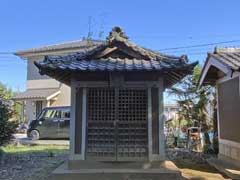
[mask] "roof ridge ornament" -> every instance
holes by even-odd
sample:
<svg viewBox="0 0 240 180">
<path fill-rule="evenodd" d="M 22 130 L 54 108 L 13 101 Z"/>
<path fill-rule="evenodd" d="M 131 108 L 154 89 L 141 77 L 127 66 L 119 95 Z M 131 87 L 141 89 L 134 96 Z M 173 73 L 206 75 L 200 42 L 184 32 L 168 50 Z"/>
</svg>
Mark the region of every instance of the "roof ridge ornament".
<svg viewBox="0 0 240 180">
<path fill-rule="evenodd" d="M 117 26 L 116 26 L 114 27 L 113 27 L 109 34 L 110 35 L 106 38 L 108 42 L 110 42 L 114 40 L 115 39 L 119 38 L 119 37 L 124 39 L 128 39 L 128 35 L 127 37 L 124 31 L 123 31 L 121 27 Z"/>
</svg>

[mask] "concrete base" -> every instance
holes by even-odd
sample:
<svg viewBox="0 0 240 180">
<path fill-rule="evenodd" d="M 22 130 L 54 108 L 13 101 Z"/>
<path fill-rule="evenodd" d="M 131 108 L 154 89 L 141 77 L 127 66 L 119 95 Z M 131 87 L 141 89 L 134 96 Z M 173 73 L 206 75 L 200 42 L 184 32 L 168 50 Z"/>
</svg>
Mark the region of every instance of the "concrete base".
<svg viewBox="0 0 240 180">
<path fill-rule="evenodd" d="M 223 162 L 228 163 L 226 164 L 231 164 L 235 166 L 240 168 L 240 160 L 234 159 L 233 159 L 230 157 L 220 154 L 218 154 L 218 159 L 222 161 Z"/>
<path fill-rule="evenodd" d="M 233 162 L 237 162 L 240 163 L 240 143 L 235 142 L 226 140 L 219 140 L 219 158 L 220 158 L 224 160 L 225 160 L 225 157 L 233 161 Z"/>
<path fill-rule="evenodd" d="M 51 180 L 80 180 L 78 179 L 85 180 L 143 180 L 177 180 L 181 178 L 181 174 L 177 167 L 170 161 L 148 162 L 106 162 L 84 161 L 69 161 L 69 163 L 65 163 L 57 168 L 57 169 L 53 171 L 52 175 Z"/>
</svg>

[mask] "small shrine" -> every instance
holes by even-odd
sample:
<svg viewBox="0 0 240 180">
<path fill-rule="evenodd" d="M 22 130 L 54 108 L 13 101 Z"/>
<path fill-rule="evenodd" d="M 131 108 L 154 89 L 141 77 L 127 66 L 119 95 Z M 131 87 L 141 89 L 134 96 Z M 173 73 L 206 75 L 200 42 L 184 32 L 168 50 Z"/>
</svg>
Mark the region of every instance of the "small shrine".
<svg viewBox="0 0 240 180">
<path fill-rule="evenodd" d="M 68 169 L 87 169 L 81 165 L 90 163 L 88 168 L 93 169 L 97 169 L 101 166 L 103 171 L 105 165 L 109 169 L 126 169 L 128 165 L 121 166 L 115 163 L 122 162 L 131 162 L 139 164 L 149 162 L 159 162 L 165 160 L 165 147 L 163 113 L 163 93 L 165 89 L 175 84 L 187 75 L 191 73 L 197 62 L 189 64 L 186 56 L 179 57 L 167 55 L 145 48 L 139 46 L 131 42 L 122 29 L 118 27 L 114 27 L 107 38 L 105 42 L 83 53 L 77 53 L 61 56 L 46 56 L 44 61 L 34 63 L 39 69 L 41 74 L 49 76 L 71 87 L 71 108 L 70 139 L 70 156 L 68 164 Z M 106 162 L 114 162 L 114 165 L 107 165 Z M 106 164 L 97 165 L 101 162 Z M 133 169 L 134 165 L 128 168 Z"/>
</svg>

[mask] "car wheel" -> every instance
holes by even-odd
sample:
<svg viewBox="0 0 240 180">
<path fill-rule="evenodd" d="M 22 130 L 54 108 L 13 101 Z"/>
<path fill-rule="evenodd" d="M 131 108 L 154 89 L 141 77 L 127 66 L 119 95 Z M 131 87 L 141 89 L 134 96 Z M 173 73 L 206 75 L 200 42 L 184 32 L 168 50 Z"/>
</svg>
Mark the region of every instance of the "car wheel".
<svg viewBox="0 0 240 180">
<path fill-rule="evenodd" d="M 39 132 L 36 130 L 32 130 L 30 133 L 30 138 L 33 140 L 38 140 L 40 136 Z"/>
</svg>

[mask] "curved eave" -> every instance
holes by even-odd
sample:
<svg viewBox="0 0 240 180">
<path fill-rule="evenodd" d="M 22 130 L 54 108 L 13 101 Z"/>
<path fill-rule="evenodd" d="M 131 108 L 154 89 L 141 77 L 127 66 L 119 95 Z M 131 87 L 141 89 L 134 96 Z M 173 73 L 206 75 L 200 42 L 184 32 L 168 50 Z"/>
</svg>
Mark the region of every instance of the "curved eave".
<svg viewBox="0 0 240 180">
<path fill-rule="evenodd" d="M 164 76 L 165 82 L 165 86 L 167 87 L 171 86 L 179 81 L 187 75 L 192 73 L 192 72 L 194 68 L 198 63 L 199 62 L 190 63 L 192 64 L 187 64 L 181 67 L 168 68 L 156 69 L 135 69 L 131 70 L 125 69 L 118 70 L 120 69 L 108 70 L 98 70 L 100 69 L 94 70 L 83 70 L 77 69 L 65 68 L 63 69 L 59 67 L 55 67 L 50 65 L 38 63 L 39 62 L 34 62 L 34 63 L 38 68 L 41 75 L 47 75 L 55 79 L 68 85 L 70 85 L 71 78 L 73 74 L 80 73 L 97 73 L 102 72 L 100 73 L 119 72 L 127 73 L 130 72 L 145 73 L 149 72 L 158 73 L 162 73 Z"/>
</svg>

